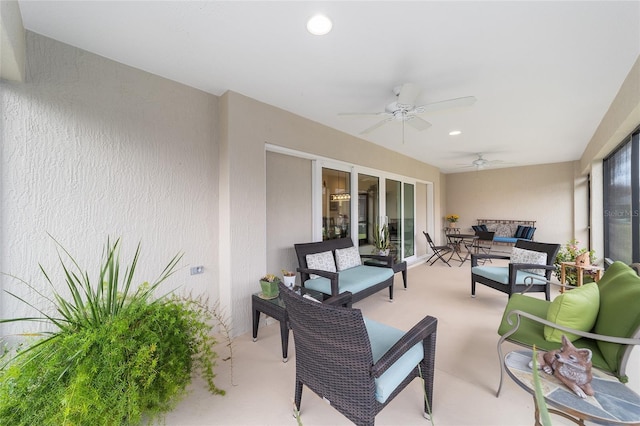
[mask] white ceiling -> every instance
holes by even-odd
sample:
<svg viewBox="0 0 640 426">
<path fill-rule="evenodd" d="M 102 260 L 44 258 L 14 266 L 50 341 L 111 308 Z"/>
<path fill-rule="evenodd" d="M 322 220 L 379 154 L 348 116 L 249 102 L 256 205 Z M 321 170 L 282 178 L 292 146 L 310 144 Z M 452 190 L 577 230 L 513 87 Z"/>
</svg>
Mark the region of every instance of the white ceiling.
<svg viewBox="0 0 640 426">
<path fill-rule="evenodd" d="M 489 160 L 503 160 L 498 166 L 516 166 L 578 160 L 640 52 L 640 1 L 535 2 L 375 1 L 308 2 L 184 1 L 23 1 L 19 2 L 25 28 L 111 59 L 217 95 L 231 90 L 411 156 L 449 172 L 472 170 L 459 166 L 470 163 L 480 151 Z M 471 95 L 478 99 L 472 107 L 422 114 L 433 126 L 420 132 L 407 125 L 403 145 L 401 123 L 392 122 L 364 136 L 358 133 L 379 121 L 380 117 L 338 117 L 340 112 L 379 112 L 394 99 L 393 87 L 410 81 L 423 89 L 417 105 Z M 333 19 L 333 31 L 325 36 L 311 36 L 306 30 L 306 20 L 318 11 Z M 452 138 L 447 132 L 459 128 L 464 134 Z"/>
</svg>

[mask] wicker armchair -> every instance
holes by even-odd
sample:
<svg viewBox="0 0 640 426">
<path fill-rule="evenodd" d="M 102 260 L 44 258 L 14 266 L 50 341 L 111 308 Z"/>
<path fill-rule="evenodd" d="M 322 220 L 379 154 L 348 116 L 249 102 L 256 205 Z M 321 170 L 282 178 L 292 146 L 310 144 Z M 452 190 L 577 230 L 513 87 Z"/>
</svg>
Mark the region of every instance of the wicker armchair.
<svg viewBox="0 0 640 426">
<path fill-rule="evenodd" d="M 427 316 L 406 333 L 383 324 L 364 319 L 360 310 L 333 306 L 306 299 L 280 284 L 280 292 L 286 305 L 290 323 L 294 333 L 296 365 L 295 406 L 300 409 L 303 385 L 330 402 L 333 407 L 357 425 L 373 425 L 376 415 L 410 382 L 421 375 L 424 380 L 424 416 L 431 412 L 434 371 L 437 319 Z"/>
</svg>

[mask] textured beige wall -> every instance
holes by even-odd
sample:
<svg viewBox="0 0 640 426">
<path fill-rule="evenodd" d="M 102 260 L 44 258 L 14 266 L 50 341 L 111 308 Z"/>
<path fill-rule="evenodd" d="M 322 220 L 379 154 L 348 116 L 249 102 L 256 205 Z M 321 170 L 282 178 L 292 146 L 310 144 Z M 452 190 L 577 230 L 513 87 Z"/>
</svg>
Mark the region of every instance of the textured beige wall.
<svg viewBox="0 0 640 426">
<path fill-rule="evenodd" d="M 312 179 L 311 160 L 271 152 L 267 152 L 267 194 L 267 227 L 266 231 L 267 243 L 266 261 L 267 265 L 267 272 L 280 276 L 283 268 L 294 272 L 298 266 L 294 248 L 295 243 L 312 241 L 312 206 L 311 193 Z"/>
<path fill-rule="evenodd" d="M 182 268 L 165 287 L 208 294 L 213 302 L 218 296 L 217 229 L 217 148 L 215 134 L 218 99 L 214 96 L 28 32 L 27 37 L 27 75 L 24 83 L 0 81 L 0 140 L 1 175 L 0 198 L 0 271 L 42 283 L 37 262 L 43 263 L 62 288 L 55 248 L 47 233 L 58 239 L 96 279 L 98 264 L 107 237 L 122 237 L 122 262 L 129 262 L 139 241 L 143 245 L 135 281 L 155 280 L 175 253 L 185 252 Z M 0 311 L 5 318 L 17 314 L 18 304 L 0 291 Z M 15 289 L 17 283 L 0 274 L 0 288 Z M 204 265 L 204 274 L 190 276 L 189 265 Z"/>
<path fill-rule="evenodd" d="M 463 231 L 470 231 L 470 226 L 476 224 L 476 219 L 512 219 L 535 220 L 537 229 L 534 237 L 537 241 L 563 243 L 573 236 L 573 204 L 574 162 L 567 162 L 544 165 L 475 171 L 447 175 L 447 214 L 458 214 L 461 218 L 459 224 Z"/>
<path fill-rule="evenodd" d="M 440 174 L 438 169 L 319 124 L 299 116 L 233 92 L 227 92 L 220 99 L 224 132 L 221 136 L 221 161 L 228 162 L 228 166 L 220 166 L 221 203 L 227 203 L 225 194 L 228 190 L 228 206 L 221 205 L 221 223 L 223 219 L 224 210 L 228 208 L 229 238 L 221 238 L 221 247 L 229 247 L 229 257 L 220 266 L 222 275 L 229 273 L 229 286 L 220 293 L 229 291 L 228 302 L 232 314 L 235 333 L 241 333 L 250 329 L 251 312 L 250 307 L 250 295 L 257 290 L 259 277 L 274 267 L 279 258 L 277 254 L 269 258 L 272 265 L 267 264 L 268 251 L 275 249 L 267 245 L 267 185 L 264 177 L 273 177 L 267 174 L 267 157 L 264 144 L 270 144 L 294 150 L 415 178 L 434 183 L 435 200 L 440 199 Z M 441 210 L 436 200 L 436 211 Z M 221 287 L 227 281 L 221 279 Z M 302 220 L 309 220 L 301 215 Z"/>
</svg>

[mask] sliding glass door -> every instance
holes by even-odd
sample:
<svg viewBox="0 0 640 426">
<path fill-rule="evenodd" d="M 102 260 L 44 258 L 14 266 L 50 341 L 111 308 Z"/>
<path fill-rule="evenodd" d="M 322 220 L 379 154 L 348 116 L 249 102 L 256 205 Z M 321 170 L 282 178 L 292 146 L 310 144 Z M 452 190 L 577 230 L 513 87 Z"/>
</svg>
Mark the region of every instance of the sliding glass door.
<svg viewBox="0 0 640 426">
<path fill-rule="evenodd" d="M 321 203 L 316 211 L 321 214 L 321 230 L 322 240 L 350 237 L 358 247 L 362 254 L 374 253 L 374 245 L 376 224 L 387 224 L 389 229 L 390 253 L 397 262 L 416 255 L 415 246 L 415 231 L 416 227 L 415 210 L 415 184 L 398 179 L 387 178 L 370 173 L 356 173 L 354 169 L 336 163 L 335 167 L 322 167 L 317 169 L 322 187 Z"/>
<path fill-rule="evenodd" d="M 348 237 L 351 236 L 351 173 L 327 168 L 322 168 L 322 240 Z"/>
</svg>

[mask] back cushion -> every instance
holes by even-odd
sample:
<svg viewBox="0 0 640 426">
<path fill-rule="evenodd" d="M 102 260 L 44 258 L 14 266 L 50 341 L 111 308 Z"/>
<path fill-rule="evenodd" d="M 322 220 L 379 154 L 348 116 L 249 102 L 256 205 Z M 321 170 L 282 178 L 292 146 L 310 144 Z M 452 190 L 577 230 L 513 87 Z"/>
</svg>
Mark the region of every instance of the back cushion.
<svg viewBox="0 0 640 426">
<path fill-rule="evenodd" d="M 516 231 L 514 235 L 515 238 L 526 238 L 526 229 L 527 227 L 522 225 L 518 225 Z"/>
<path fill-rule="evenodd" d="M 361 260 L 359 251 L 357 247 L 353 246 L 348 248 L 335 250 L 335 257 L 337 269 L 338 271 L 342 271 L 353 267 L 361 265 Z"/>
<path fill-rule="evenodd" d="M 525 238 L 530 240 L 532 239 L 536 229 L 535 227 L 526 227 L 526 231 L 524 239 Z"/>
<path fill-rule="evenodd" d="M 633 269 L 621 262 L 616 261 L 608 268 L 598 284 L 600 291 L 600 306 L 598 318 L 593 331 L 598 334 L 620 337 L 629 337 L 640 325 L 640 278 Z M 603 356 L 613 371 L 617 371 L 617 366 L 622 355 L 621 351 L 622 345 L 604 342 L 597 342 Z"/>
<path fill-rule="evenodd" d="M 549 307 L 546 319 L 556 324 L 586 332 L 591 331 L 596 321 L 599 309 L 599 289 L 596 283 L 592 282 L 566 292 L 556 297 Z M 552 327 L 544 326 L 544 336 L 547 341 L 561 343 L 563 333 L 571 341 L 577 340 L 580 336 L 562 331 Z"/>
<path fill-rule="evenodd" d="M 324 271 L 333 272 L 337 272 L 332 252 L 330 250 L 325 252 L 310 254 L 306 255 L 307 267 L 310 269 L 316 269 Z M 318 275 L 310 274 L 310 278 L 313 279 L 318 278 Z"/>
<path fill-rule="evenodd" d="M 530 250 L 522 249 L 517 247 L 513 247 L 510 259 L 510 263 L 518 263 L 531 264 L 546 265 L 547 261 L 547 253 Z M 525 270 L 525 271 L 536 274 L 541 275 L 545 275 L 546 271 L 543 269 L 534 269 L 530 270 Z"/>
</svg>

